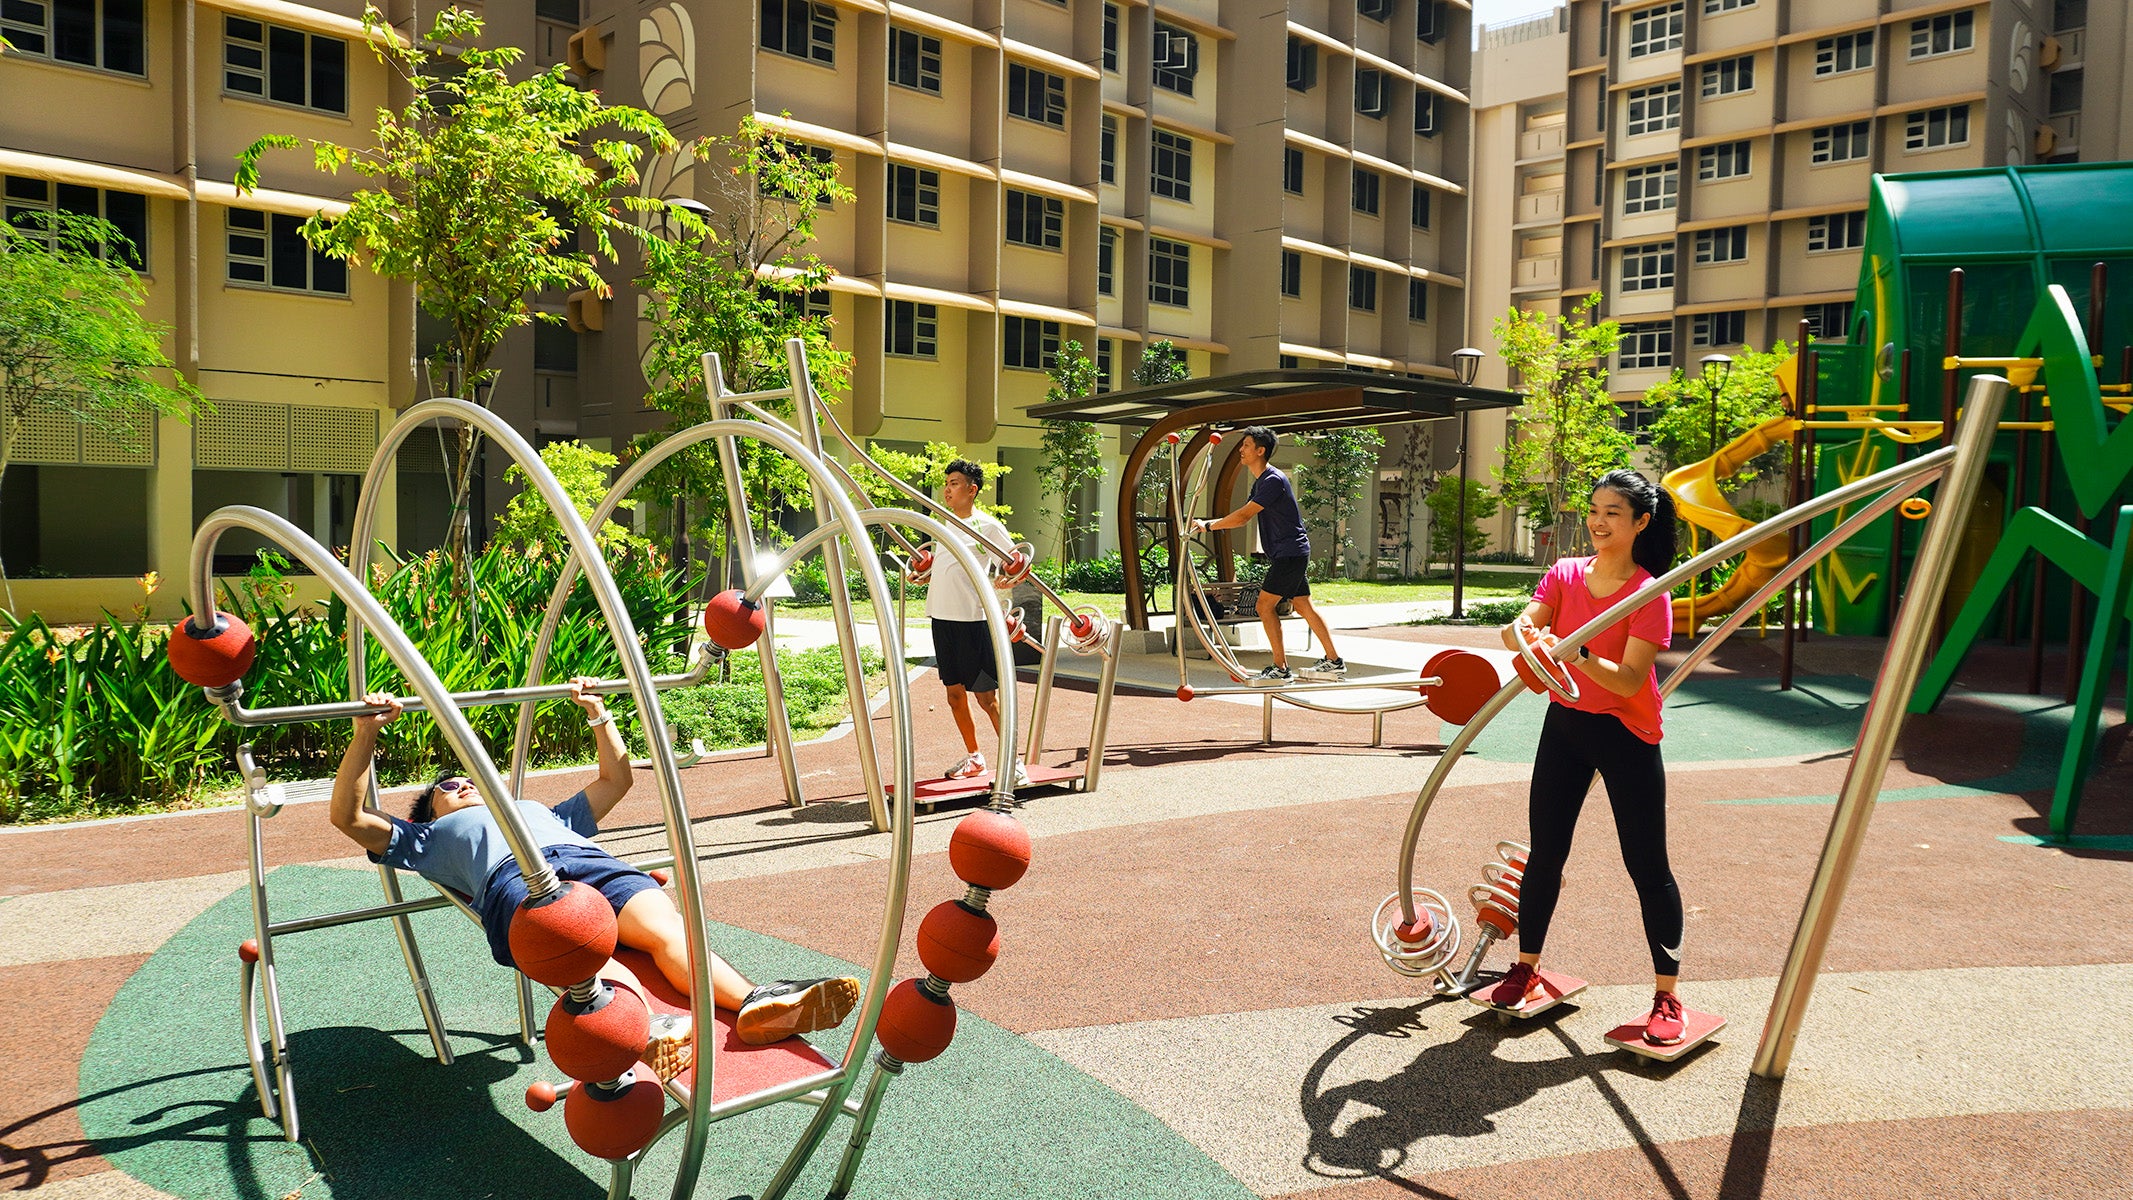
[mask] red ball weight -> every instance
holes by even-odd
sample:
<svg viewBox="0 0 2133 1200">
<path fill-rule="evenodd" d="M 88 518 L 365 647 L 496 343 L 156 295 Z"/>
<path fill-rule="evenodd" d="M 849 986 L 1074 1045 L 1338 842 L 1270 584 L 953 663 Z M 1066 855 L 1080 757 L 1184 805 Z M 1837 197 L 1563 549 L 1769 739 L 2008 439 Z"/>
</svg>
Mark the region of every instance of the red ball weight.
<svg viewBox="0 0 2133 1200">
<path fill-rule="evenodd" d="M 651 1014 L 643 998 L 633 988 L 611 984 L 601 990 L 606 998 L 597 1008 L 582 1008 L 567 995 L 558 998 L 547 1019 L 545 1033 L 549 1055 L 558 1070 L 576 1080 L 597 1082 L 613 1080 L 631 1068 L 644 1053 L 649 1035 Z"/>
<path fill-rule="evenodd" d="M 703 622 L 707 636 L 717 645 L 729 651 L 743 649 L 752 645 L 760 638 L 766 626 L 766 613 L 760 604 L 746 600 L 739 589 L 729 589 L 716 594 L 705 606 Z"/>
<path fill-rule="evenodd" d="M 983 976 L 994 964 L 1001 947 L 997 922 L 991 915 L 969 907 L 959 901 L 946 901 L 934 907 L 920 923 L 915 943 L 921 960 L 929 972 L 950 983 L 969 983 Z"/>
<path fill-rule="evenodd" d="M 917 981 L 907 979 L 896 986 L 886 998 L 876 1030 L 877 1039 L 888 1054 L 907 1064 L 929 1061 L 945 1050 L 953 1039 L 957 1020 L 957 1011 L 952 1001 L 935 999 L 920 988 Z"/>
<path fill-rule="evenodd" d="M 217 613 L 211 629 L 199 629 L 194 623 L 197 617 L 189 617 L 174 627 L 166 644 L 166 654 L 174 672 L 189 683 L 203 687 L 224 687 L 242 678 L 253 663 L 256 655 L 256 639 L 245 623 L 228 613 Z"/>
<path fill-rule="evenodd" d="M 1514 671 L 1530 692 L 1537 693 L 1545 691 L 1545 684 L 1522 657 L 1513 660 Z"/>
<path fill-rule="evenodd" d="M 921 575 L 931 571 L 934 564 L 934 555 L 931 551 L 921 550 L 913 554 L 908 568 L 913 575 Z"/>
<path fill-rule="evenodd" d="M 564 1102 L 566 1127 L 574 1143 L 588 1154 L 610 1160 L 624 1158 L 644 1148 L 656 1133 L 665 1110 L 665 1094 L 650 1066 L 639 1063 L 634 1068 L 634 1081 L 613 1093 L 583 1085 L 572 1088 Z"/>
<path fill-rule="evenodd" d="M 1008 814 L 989 809 L 977 809 L 959 821 L 951 835 L 949 858 L 954 873 L 966 883 L 994 890 L 1012 887 L 1026 872 L 1032 853 L 1031 836 L 1018 820 Z"/>
<path fill-rule="evenodd" d="M 525 1094 L 525 1101 L 529 1109 L 535 1112 L 546 1112 L 558 1101 L 557 1089 L 553 1083 L 544 1080 L 535 1082 L 528 1087 Z"/>
<path fill-rule="evenodd" d="M 1427 688 L 1426 704 L 1430 711 L 1446 722 L 1463 725 L 1472 719 L 1501 686 L 1496 669 L 1487 659 L 1468 651 L 1453 649 L 1439 652 L 1423 668 L 1423 676 L 1440 678 L 1439 686 Z"/>
<path fill-rule="evenodd" d="M 256 939 L 247 939 L 240 943 L 238 953 L 241 960 L 246 963 L 256 963 L 260 961 L 261 955 L 260 945 Z"/>
<path fill-rule="evenodd" d="M 1181 685 L 1176 691 L 1177 698 L 1182 702 L 1189 702 L 1195 697 L 1195 691 L 1190 685 Z"/>
<path fill-rule="evenodd" d="M 541 902 L 526 900 L 512 916 L 508 933 L 509 947 L 518 969 L 534 980 L 551 987 L 568 987 L 592 978 L 614 953 L 618 940 L 614 910 L 596 888 L 564 880 L 560 890 Z"/>
</svg>

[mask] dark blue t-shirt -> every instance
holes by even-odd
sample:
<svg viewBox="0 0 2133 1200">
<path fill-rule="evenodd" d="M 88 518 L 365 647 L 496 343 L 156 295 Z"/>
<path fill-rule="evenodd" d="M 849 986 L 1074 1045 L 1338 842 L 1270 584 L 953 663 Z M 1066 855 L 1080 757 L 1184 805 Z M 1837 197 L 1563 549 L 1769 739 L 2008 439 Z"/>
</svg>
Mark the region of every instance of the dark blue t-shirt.
<svg viewBox="0 0 2133 1200">
<path fill-rule="evenodd" d="M 1258 516 L 1261 550 L 1271 558 L 1306 557 L 1310 554 L 1310 545 L 1294 492 L 1287 477 L 1277 468 L 1268 466 L 1253 483 L 1248 499 L 1262 508 Z"/>
</svg>

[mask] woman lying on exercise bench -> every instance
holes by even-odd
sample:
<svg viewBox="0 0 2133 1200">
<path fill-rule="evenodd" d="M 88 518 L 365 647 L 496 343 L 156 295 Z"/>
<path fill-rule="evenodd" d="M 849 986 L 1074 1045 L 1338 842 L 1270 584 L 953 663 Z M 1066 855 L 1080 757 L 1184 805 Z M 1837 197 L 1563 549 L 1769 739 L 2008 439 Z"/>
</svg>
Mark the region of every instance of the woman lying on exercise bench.
<svg viewBox="0 0 2133 1200">
<path fill-rule="evenodd" d="M 480 916 L 495 961 L 513 967 L 507 930 L 528 889 L 507 840 L 472 781 L 457 772 L 444 772 L 417 796 L 405 821 L 363 804 L 379 731 L 402 712 L 397 697 L 373 692 L 364 700 L 385 710 L 353 719 L 354 735 L 337 771 L 330 805 L 332 824 L 368 852 L 371 860 L 414 872 L 466 899 Z M 524 821 L 556 876 L 595 887 L 615 909 L 620 944 L 648 953 L 666 980 L 686 995 L 692 988 L 685 924 L 671 900 L 650 876 L 619 860 L 592 842 L 599 823 L 632 788 L 633 772 L 614 720 L 583 678 L 572 681 L 573 696 L 596 731 L 599 776 L 575 795 L 550 809 L 526 800 L 517 801 Z M 715 954 L 709 963 L 716 1005 L 737 1012 L 736 1033 L 743 1042 L 760 1045 L 840 1024 L 859 998 L 860 987 L 853 977 L 781 981 L 755 986 Z M 691 1040 L 685 1017 L 653 1029 L 653 1064 L 665 1078 L 687 1067 Z M 636 987 L 637 979 L 624 965 L 611 961 L 601 974 Z"/>
</svg>

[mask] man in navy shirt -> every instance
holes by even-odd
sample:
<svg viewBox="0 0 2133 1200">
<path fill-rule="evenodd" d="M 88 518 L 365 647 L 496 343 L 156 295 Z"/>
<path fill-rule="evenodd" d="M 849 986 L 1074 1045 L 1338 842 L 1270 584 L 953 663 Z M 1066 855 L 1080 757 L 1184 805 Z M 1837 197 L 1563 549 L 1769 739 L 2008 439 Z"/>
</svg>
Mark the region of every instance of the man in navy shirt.
<svg viewBox="0 0 2133 1200">
<path fill-rule="evenodd" d="M 1270 463 L 1278 439 L 1272 430 L 1257 425 L 1243 430 L 1236 452 L 1253 479 L 1247 503 L 1230 514 L 1211 521 L 1195 519 L 1191 530 L 1239 528 L 1257 516 L 1261 548 L 1270 561 L 1255 605 L 1271 646 L 1273 663 L 1248 681 L 1255 686 L 1279 686 L 1295 678 L 1287 667 L 1277 607 L 1286 598 L 1324 648 L 1324 657 L 1300 673 L 1306 678 L 1337 681 L 1345 676 L 1345 664 L 1337 653 L 1328 627 L 1311 602 L 1307 574 L 1310 546 L 1293 488 L 1285 474 Z"/>
</svg>

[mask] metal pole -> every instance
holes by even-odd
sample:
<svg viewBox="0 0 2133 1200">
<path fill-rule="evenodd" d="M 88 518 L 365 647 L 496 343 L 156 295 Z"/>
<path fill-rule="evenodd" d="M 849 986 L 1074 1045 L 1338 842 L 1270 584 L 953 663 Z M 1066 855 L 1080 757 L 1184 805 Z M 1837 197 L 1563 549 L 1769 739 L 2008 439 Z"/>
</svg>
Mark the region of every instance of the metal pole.
<svg viewBox="0 0 2133 1200">
<path fill-rule="evenodd" d="M 1108 723 L 1111 704 L 1115 691 L 1120 658 L 1123 623 L 1113 623 L 1102 646 L 1104 661 L 1096 697 L 1083 782 L 1083 792 L 1092 792 L 1098 786 L 1108 734 Z"/>
<path fill-rule="evenodd" d="M 1051 696 L 1054 684 L 1064 618 L 1056 613 L 1048 617 L 1043 635 L 1041 663 L 1032 701 L 1032 712 L 1024 753 L 1026 764 L 1033 766 L 1038 764 L 1042 752 Z"/>
<path fill-rule="evenodd" d="M 1468 413 L 1462 409 L 1459 416 L 1457 523 L 1454 540 L 1452 605 L 1450 616 L 1455 619 L 1463 618 L 1463 590 L 1465 567 L 1465 526 L 1467 507 L 1468 475 Z"/>
<path fill-rule="evenodd" d="M 1939 499 L 1924 535 L 1907 595 L 1870 698 L 1820 861 L 1755 1055 L 1754 1073 L 1771 1079 L 1783 1077 L 1887 768 L 1909 696 L 1915 688 L 1931 626 L 1952 570 L 1964 527 L 1972 511 L 2009 385 L 2005 378 L 1980 375 L 1970 381 L 1967 410 L 1953 464 L 1938 489 Z"/>
</svg>

